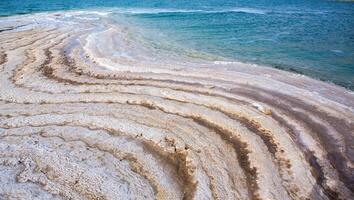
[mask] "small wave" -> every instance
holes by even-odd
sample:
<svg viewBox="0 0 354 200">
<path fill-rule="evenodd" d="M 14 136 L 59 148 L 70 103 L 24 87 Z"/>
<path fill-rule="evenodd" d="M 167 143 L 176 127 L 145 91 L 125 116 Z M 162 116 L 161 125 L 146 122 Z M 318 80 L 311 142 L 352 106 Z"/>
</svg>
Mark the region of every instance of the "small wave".
<svg viewBox="0 0 354 200">
<path fill-rule="evenodd" d="M 336 50 L 331 50 L 331 52 L 338 53 L 344 53 L 342 52 L 344 51 L 340 50 L 334 49 Z"/>
<path fill-rule="evenodd" d="M 117 13 L 128 14 L 153 14 L 170 13 L 188 13 L 199 12 L 203 12 L 203 10 L 192 10 L 174 9 L 164 9 L 146 8 L 128 8 L 124 9 L 117 9 L 113 11 Z"/>
<path fill-rule="evenodd" d="M 119 8 L 121 9 L 116 9 L 113 11 L 117 13 L 128 14 L 154 14 L 173 13 L 224 13 L 233 12 L 240 13 L 259 14 L 267 14 L 267 11 L 259 9 L 249 8 L 235 8 L 219 10 L 200 10 L 176 9 L 164 9 L 144 8 L 129 8 L 123 9 Z"/>
<path fill-rule="evenodd" d="M 267 11 L 259 9 L 249 8 L 233 8 L 235 9 L 225 10 L 220 12 L 236 12 L 241 13 L 256 14 L 267 14 Z"/>
</svg>

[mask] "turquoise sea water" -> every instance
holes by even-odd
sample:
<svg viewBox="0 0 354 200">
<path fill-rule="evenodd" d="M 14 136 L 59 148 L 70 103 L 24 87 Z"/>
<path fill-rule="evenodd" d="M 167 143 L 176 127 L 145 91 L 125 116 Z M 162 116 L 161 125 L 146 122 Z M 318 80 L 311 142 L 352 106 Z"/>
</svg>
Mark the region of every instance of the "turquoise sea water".
<svg viewBox="0 0 354 200">
<path fill-rule="evenodd" d="M 118 1 L 108 0 L 104 1 L 94 0 L 23 0 L 19 1 L 7 0 L 0 0 L 0 16 L 4 17 L 12 15 L 47 11 L 87 9 L 113 9 L 112 16 L 124 16 L 125 22 L 141 28 L 150 33 L 152 41 L 160 38 L 190 49 L 244 62 L 254 63 L 288 70 L 304 74 L 340 85 L 354 90 L 354 2 L 347 2 L 316 0 L 199 0 L 192 1 L 154 0 L 137 1 L 131 0 Z"/>
</svg>

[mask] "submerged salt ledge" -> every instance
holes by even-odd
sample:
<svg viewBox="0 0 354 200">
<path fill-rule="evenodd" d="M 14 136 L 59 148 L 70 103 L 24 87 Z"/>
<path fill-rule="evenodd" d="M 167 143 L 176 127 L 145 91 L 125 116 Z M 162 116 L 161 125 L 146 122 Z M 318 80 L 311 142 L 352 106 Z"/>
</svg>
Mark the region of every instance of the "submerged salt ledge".
<svg viewBox="0 0 354 200">
<path fill-rule="evenodd" d="M 1 32 L 0 72 L 0 182 L 0 198 L 73 199 L 234 199 L 350 199 L 353 195 L 352 155 L 354 107 L 354 93 L 342 88 L 302 76 L 295 76 L 291 73 L 244 63 L 224 61 L 209 61 L 176 54 L 142 45 L 139 37 L 122 26 L 114 24 L 98 13 L 100 20 L 86 20 L 86 12 L 70 12 L 72 20 L 67 20 L 67 12 L 8 18 L 0 22 L 0 28 L 13 21 L 17 24 L 31 24 L 26 28 Z"/>
</svg>

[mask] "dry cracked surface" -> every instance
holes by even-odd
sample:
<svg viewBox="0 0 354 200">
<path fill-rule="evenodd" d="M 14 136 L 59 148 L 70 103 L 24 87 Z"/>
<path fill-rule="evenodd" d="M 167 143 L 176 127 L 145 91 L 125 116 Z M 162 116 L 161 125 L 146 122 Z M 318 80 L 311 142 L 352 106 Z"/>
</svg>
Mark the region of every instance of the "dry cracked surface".
<svg viewBox="0 0 354 200">
<path fill-rule="evenodd" d="M 304 76 L 253 65 L 240 63 L 222 64 L 181 55 L 172 56 L 150 47 L 124 27 L 115 25 L 104 19 L 98 23 L 73 12 L 69 21 L 63 13 L 41 14 L 29 16 L 3 18 L 0 22 L 0 156 L 0 199 L 265 199 L 353 199 L 354 188 L 354 93 L 334 85 L 314 80 Z"/>
</svg>

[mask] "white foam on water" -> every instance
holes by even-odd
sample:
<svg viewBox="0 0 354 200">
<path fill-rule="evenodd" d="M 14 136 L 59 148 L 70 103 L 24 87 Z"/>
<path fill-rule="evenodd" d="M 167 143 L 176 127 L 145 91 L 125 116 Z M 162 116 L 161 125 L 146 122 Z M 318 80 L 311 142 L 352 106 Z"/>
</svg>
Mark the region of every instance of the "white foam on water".
<svg viewBox="0 0 354 200">
<path fill-rule="evenodd" d="M 222 13 L 235 12 L 239 13 L 260 14 L 265 14 L 268 12 L 265 10 L 252 8 L 242 7 L 238 7 L 236 8 L 217 10 L 202 10 L 198 9 L 194 10 L 182 9 L 165 9 L 145 8 L 121 8 L 113 9 L 112 11 L 116 13 L 127 14 L 152 14 L 173 13 Z"/>
<path fill-rule="evenodd" d="M 145 8 L 128 8 L 124 9 L 115 9 L 114 12 L 125 14 L 152 14 L 169 13 L 188 13 L 199 12 L 203 12 L 203 10 L 192 10 L 174 9 L 163 9 Z"/>
<path fill-rule="evenodd" d="M 331 52 L 338 53 L 343 53 L 343 51 L 341 50 L 331 50 Z"/>
<path fill-rule="evenodd" d="M 240 62 L 234 61 L 214 61 L 214 64 L 219 65 L 229 65 L 240 64 Z"/>
<path fill-rule="evenodd" d="M 267 11 L 265 10 L 250 8 L 232 8 L 234 9 L 226 10 L 224 11 L 227 12 L 237 12 L 241 13 L 256 14 L 267 14 Z"/>
</svg>

